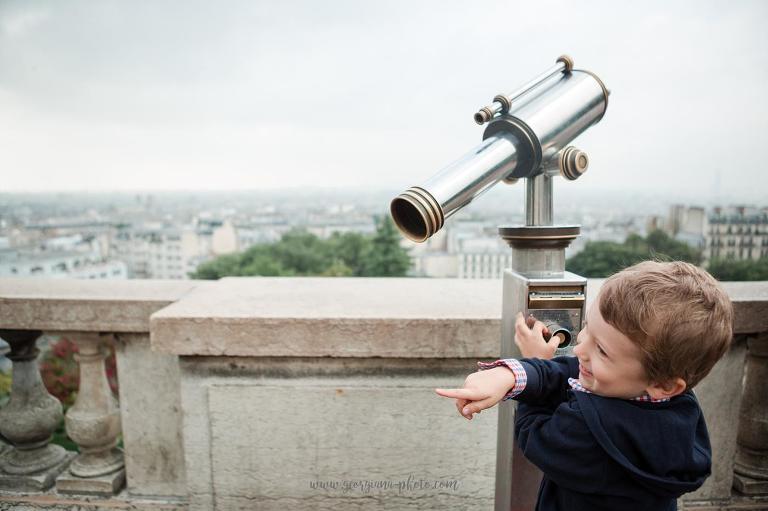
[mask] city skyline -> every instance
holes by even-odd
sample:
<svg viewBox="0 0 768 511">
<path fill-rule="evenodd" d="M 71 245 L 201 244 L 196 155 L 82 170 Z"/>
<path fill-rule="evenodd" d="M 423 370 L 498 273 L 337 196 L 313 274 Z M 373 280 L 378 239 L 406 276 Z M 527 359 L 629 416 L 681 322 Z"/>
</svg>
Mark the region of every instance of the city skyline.
<svg viewBox="0 0 768 511">
<path fill-rule="evenodd" d="M 757 202 L 768 188 L 768 173 L 758 150 L 768 123 L 767 74 L 761 65 L 768 53 L 762 27 L 768 8 L 762 1 L 719 4 L 650 2 L 639 6 L 606 2 L 526 4 L 493 1 L 480 7 L 456 2 L 394 3 L 383 6 L 338 2 L 317 9 L 307 2 L 276 5 L 236 1 L 224 7 L 192 2 L 162 4 L 70 3 L 8 1 L 0 6 L 0 131 L 7 143 L 0 155 L 5 191 L 271 190 L 288 188 L 400 189 L 422 182 L 480 142 L 482 130 L 471 121 L 471 114 L 497 93 L 510 90 L 550 66 L 560 53 L 571 53 L 578 67 L 597 72 L 612 92 L 606 117 L 574 142 L 591 156 L 591 170 L 577 182 L 568 184 L 569 195 L 631 188 L 645 194 L 677 194 L 684 203 L 697 196 L 706 202 Z M 508 20 L 508 29 L 498 29 L 498 19 Z"/>
</svg>

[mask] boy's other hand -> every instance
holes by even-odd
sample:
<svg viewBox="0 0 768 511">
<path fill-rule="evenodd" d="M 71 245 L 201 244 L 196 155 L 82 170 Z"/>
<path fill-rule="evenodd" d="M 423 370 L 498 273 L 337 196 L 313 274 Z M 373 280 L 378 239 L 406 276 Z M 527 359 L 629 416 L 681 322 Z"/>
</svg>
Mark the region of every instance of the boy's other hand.
<svg viewBox="0 0 768 511">
<path fill-rule="evenodd" d="M 532 315 L 525 318 L 521 312 L 516 316 L 515 329 L 515 335 L 514 339 L 516 344 L 519 348 L 523 358 L 531 358 L 550 359 L 554 357 L 556 349 L 561 341 L 560 337 L 554 336 L 550 337 L 550 333 L 546 326 L 540 321 L 536 320 Z"/>
<path fill-rule="evenodd" d="M 459 413 L 470 421 L 474 414 L 491 407 L 501 400 L 515 384 L 514 374 L 508 367 L 500 366 L 491 369 L 479 371 L 468 375 L 465 380 L 464 387 L 460 389 L 435 389 L 436 393 L 441 396 L 456 399 L 455 405 Z"/>
</svg>

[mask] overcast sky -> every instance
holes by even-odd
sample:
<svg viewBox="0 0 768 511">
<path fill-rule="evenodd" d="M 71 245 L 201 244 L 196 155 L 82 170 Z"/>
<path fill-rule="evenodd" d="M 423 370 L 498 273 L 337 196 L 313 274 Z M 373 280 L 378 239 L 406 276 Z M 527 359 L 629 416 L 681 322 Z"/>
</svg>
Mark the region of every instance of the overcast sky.
<svg viewBox="0 0 768 511">
<path fill-rule="evenodd" d="M 590 154 L 591 170 L 573 187 L 728 195 L 765 203 L 768 196 L 768 1 L 672 2 L 355 1 L 52 1 L 0 1 L 0 191 L 264 189 L 290 187 L 357 187 L 402 189 L 422 181 L 481 141 L 482 128 L 472 122 L 472 114 L 499 92 L 508 92 L 552 65 L 559 54 L 568 53 L 580 67 L 597 73 L 612 92 L 606 116 L 573 143 Z"/>
</svg>

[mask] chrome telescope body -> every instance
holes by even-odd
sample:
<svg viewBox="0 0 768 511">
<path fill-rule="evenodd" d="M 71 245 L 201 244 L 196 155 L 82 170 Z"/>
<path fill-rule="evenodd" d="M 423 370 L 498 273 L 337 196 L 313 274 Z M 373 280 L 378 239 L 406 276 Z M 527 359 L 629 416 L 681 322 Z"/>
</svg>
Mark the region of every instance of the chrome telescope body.
<svg viewBox="0 0 768 511">
<path fill-rule="evenodd" d="M 567 145 L 576 137 L 603 117 L 607 107 L 609 92 L 599 78 L 590 72 L 573 69 L 573 60 L 564 56 L 558 59 L 557 65 L 509 95 L 498 95 L 491 106 L 480 110 L 476 116 L 476 122 L 491 120 L 485 130 L 482 143 L 419 186 L 413 186 L 392 200 L 390 209 L 394 221 L 404 235 L 416 243 L 425 241 L 439 230 L 447 218 L 500 181 L 512 183 L 521 178 L 550 177 L 558 174 L 570 180 L 576 179 L 587 169 L 588 159 L 585 153 Z M 539 212 L 537 221 L 530 219 L 529 225 L 547 225 L 547 206 L 551 223 L 551 182 L 548 181 L 550 199 L 549 205 L 538 203 L 545 211 Z M 533 189 L 526 193 L 541 193 Z"/>
</svg>

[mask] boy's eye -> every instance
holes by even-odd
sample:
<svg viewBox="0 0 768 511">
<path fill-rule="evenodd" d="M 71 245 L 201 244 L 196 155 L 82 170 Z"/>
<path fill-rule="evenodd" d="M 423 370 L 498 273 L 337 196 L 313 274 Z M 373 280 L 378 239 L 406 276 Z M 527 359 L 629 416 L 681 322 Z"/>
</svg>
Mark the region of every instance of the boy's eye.
<svg viewBox="0 0 768 511">
<path fill-rule="evenodd" d="M 604 351 L 600 345 L 597 346 L 600 354 L 604 356 L 607 356 L 606 352 Z"/>
</svg>

